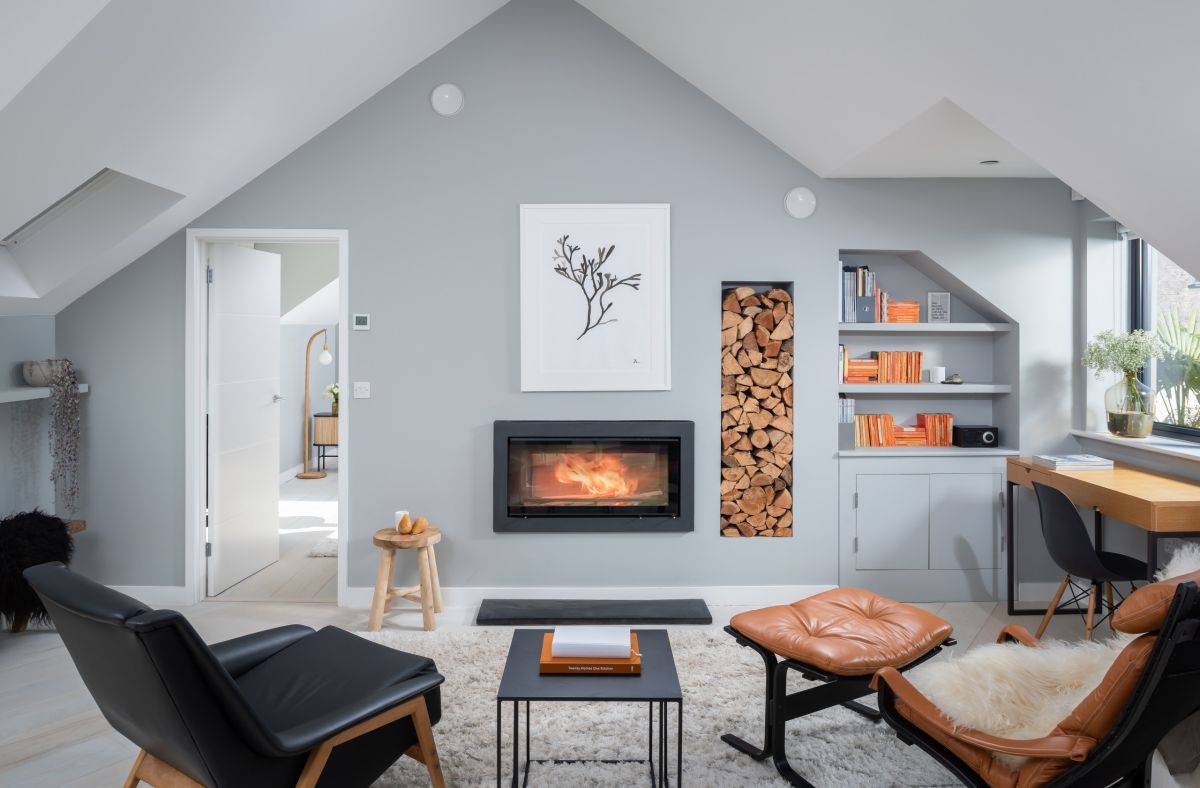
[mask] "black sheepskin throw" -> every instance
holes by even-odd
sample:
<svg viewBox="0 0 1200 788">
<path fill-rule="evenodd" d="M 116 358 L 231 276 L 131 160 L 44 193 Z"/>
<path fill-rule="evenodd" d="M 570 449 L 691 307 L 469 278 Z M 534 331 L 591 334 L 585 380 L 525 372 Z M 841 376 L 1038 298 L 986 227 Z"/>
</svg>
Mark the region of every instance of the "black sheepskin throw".
<svg viewBox="0 0 1200 788">
<path fill-rule="evenodd" d="M 19 513 L 0 521 L 0 618 L 23 625 L 27 621 L 46 621 L 48 617 L 42 602 L 22 576 L 22 571 L 31 566 L 53 561 L 68 563 L 73 553 L 73 540 L 63 519 L 35 510 L 30 512 Z"/>
</svg>

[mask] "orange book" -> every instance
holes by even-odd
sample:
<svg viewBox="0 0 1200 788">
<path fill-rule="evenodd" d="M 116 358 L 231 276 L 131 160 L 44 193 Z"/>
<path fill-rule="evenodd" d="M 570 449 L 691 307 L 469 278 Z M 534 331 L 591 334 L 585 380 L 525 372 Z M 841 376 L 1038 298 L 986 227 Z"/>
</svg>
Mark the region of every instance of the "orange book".
<svg viewBox="0 0 1200 788">
<path fill-rule="evenodd" d="M 544 636 L 539 661 L 539 673 L 544 674 L 569 674 L 573 675 L 590 674 L 623 675 L 641 675 L 642 661 L 636 632 L 631 634 L 631 655 L 627 658 L 552 657 L 553 632 L 546 632 Z"/>
</svg>

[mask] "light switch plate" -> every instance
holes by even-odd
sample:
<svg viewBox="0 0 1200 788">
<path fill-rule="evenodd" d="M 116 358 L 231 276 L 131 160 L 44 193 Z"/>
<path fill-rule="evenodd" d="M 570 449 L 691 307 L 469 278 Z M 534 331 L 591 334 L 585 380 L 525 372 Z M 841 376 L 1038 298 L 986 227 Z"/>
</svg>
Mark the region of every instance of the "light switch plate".
<svg viewBox="0 0 1200 788">
<path fill-rule="evenodd" d="M 371 386 L 370 382 L 356 381 L 353 384 L 353 398 L 360 399 L 371 397 Z"/>
</svg>

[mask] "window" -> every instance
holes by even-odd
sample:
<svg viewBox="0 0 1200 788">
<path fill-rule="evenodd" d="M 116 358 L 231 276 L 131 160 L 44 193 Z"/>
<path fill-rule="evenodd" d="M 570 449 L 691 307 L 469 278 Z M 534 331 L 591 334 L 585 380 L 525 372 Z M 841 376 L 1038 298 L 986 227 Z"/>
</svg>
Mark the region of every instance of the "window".
<svg viewBox="0 0 1200 788">
<path fill-rule="evenodd" d="M 1200 281 L 1141 239 L 1127 241 L 1130 264 L 1130 327 L 1156 331 L 1164 344 L 1166 353 L 1164 358 L 1149 365 L 1142 377 L 1156 388 L 1155 433 L 1200 442 Z"/>
</svg>

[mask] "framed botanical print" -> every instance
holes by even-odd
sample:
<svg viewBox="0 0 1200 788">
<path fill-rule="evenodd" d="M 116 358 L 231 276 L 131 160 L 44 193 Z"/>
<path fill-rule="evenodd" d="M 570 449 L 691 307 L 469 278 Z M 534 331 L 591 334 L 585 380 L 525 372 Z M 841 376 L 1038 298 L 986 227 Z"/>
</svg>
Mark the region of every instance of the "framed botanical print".
<svg viewBox="0 0 1200 788">
<path fill-rule="evenodd" d="M 670 390 L 670 206 L 666 204 L 527 204 L 520 207 L 521 383 L 522 391 Z"/>
</svg>

